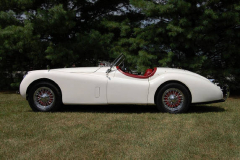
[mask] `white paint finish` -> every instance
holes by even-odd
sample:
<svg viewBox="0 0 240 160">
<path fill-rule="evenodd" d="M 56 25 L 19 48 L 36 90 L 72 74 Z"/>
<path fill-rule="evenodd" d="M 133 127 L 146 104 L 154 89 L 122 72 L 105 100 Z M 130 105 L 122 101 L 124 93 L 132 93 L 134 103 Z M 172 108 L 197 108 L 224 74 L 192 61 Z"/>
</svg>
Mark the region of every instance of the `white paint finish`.
<svg viewBox="0 0 240 160">
<path fill-rule="evenodd" d="M 210 81 L 204 77 L 200 75 L 187 70 L 178 69 L 174 68 L 165 68 L 161 67 L 161 68 L 159 67 L 154 75 L 154 76 L 151 77 L 151 79 L 155 79 L 153 78 L 160 76 L 158 75 L 162 75 L 168 73 L 172 73 L 176 74 L 175 73 L 179 74 L 188 75 L 194 76 L 203 80 Z"/>
<path fill-rule="evenodd" d="M 93 73 L 89 74 L 71 73 L 66 73 L 63 77 L 62 76 L 60 81 L 57 77 L 57 79 L 54 78 L 53 80 L 58 83 L 62 90 L 63 102 L 65 104 L 107 104 L 106 90 L 107 86 L 107 82 L 106 73 L 99 74 Z M 101 88 L 101 94 L 96 99 L 95 94 L 95 88 L 97 87 Z"/>
<path fill-rule="evenodd" d="M 73 67 L 75 68 L 66 68 L 54 69 L 50 69 L 51 72 L 60 72 L 75 73 L 91 73 L 95 72 L 99 69 L 101 68 L 99 67 L 75 67 L 77 68 Z"/>
<path fill-rule="evenodd" d="M 159 68 L 158 70 L 153 77 L 150 78 L 149 83 L 150 81 L 150 86 L 148 100 L 149 104 L 153 104 L 154 102 L 154 96 L 156 92 L 158 87 L 162 84 L 168 81 L 178 81 L 186 85 L 190 91 L 192 96 L 192 103 L 196 103 L 213 101 L 222 99 L 223 97 L 221 89 L 217 86 L 212 83 L 207 79 L 201 76 L 194 73 L 188 71 L 178 70 L 174 70 L 168 69 L 164 70 Z"/>
<path fill-rule="evenodd" d="M 99 98 L 100 96 L 100 87 L 96 87 L 95 90 L 95 98 Z"/>
<path fill-rule="evenodd" d="M 219 87 L 215 85 L 205 78 L 197 74 L 188 71 L 168 68 L 158 68 L 154 76 L 149 79 L 142 79 L 130 77 L 123 74 L 114 67 L 111 72 L 107 75 L 106 72 L 109 67 L 91 67 L 87 68 L 81 68 L 59 69 L 33 71 L 28 74 L 21 83 L 20 90 L 21 95 L 26 98 L 26 91 L 28 86 L 34 81 L 43 78 L 49 79 L 53 81 L 61 88 L 62 94 L 62 99 L 64 104 L 134 104 L 154 104 L 154 96 L 158 87 L 165 82 L 173 80 L 179 81 L 187 86 L 191 93 L 193 103 L 213 101 L 222 99 L 223 97 L 222 93 Z M 97 88 L 99 88 L 99 96 L 98 93 Z"/>
<path fill-rule="evenodd" d="M 22 96 L 26 98 L 26 90 L 29 85 L 35 80 L 43 78 L 46 78 L 51 80 L 55 82 L 61 88 L 62 94 L 62 100 L 64 104 L 107 104 L 106 92 L 107 84 L 107 80 L 106 73 L 99 71 L 101 72 L 95 73 L 76 73 L 60 72 L 52 70 L 48 71 L 44 70 L 46 71 L 35 71 L 28 74 L 22 82 L 21 84 L 20 91 Z M 101 90 L 101 95 L 97 98 L 95 98 L 95 88 L 100 86 Z"/>
<path fill-rule="evenodd" d="M 28 73 L 22 81 L 20 85 L 20 86 L 19 90 L 21 95 L 25 98 L 26 98 L 26 92 L 29 85 L 34 81 L 45 77 L 43 76 L 49 72 L 46 70 L 39 70 L 37 71 L 29 71 Z"/>
<path fill-rule="evenodd" d="M 147 104 L 147 100 L 149 84 L 148 79 L 142 79 L 130 77 L 123 74 L 117 70 L 115 68 L 114 72 L 110 73 L 109 75 L 109 79 L 107 89 L 107 93 L 108 103 L 111 104 Z M 115 72 L 115 76 L 114 74 Z"/>
</svg>

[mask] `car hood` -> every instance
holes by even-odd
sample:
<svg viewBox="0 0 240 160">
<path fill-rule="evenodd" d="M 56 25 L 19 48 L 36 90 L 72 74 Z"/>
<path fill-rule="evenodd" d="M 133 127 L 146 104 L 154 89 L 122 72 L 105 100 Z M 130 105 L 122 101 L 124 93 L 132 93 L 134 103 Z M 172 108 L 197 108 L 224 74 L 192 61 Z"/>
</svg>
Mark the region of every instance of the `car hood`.
<svg viewBox="0 0 240 160">
<path fill-rule="evenodd" d="M 99 69 L 101 68 L 99 67 L 78 67 L 74 68 L 68 68 L 54 69 L 50 69 L 50 71 L 60 72 L 75 73 L 91 73 L 95 72 Z"/>
</svg>

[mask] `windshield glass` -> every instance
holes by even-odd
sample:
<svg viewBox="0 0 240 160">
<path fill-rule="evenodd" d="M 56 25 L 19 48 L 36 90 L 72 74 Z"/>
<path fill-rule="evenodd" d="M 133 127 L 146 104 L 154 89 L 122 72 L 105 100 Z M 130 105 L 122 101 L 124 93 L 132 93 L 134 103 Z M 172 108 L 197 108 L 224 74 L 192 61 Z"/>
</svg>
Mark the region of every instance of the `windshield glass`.
<svg viewBox="0 0 240 160">
<path fill-rule="evenodd" d="M 119 66 L 124 62 L 125 58 L 126 57 L 122 54 L 121 54 L 112 62 L 110 67 L 112 68 L 114 66 Z"/>
<path fill-rule="evenodd" d="M 122 54 L 121 54 L 111 63 L 110 67 L 111 68 L 107 70 L 106 73 L 112 72 L 111 71 L 112 67 L 115 66 L 119 66 L 123 64 L 124 65 L 125 56 Z"/>
</svg>

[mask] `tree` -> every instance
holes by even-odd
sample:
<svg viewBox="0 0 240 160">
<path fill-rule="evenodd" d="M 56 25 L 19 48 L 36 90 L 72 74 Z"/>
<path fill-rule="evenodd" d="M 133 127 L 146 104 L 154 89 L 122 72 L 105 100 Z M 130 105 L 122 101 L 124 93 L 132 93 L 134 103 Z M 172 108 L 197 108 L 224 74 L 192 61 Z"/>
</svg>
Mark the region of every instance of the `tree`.
<svg viewBox="0 0 240 160">
<path fill-rule="evenodd" d="M 67 67 L 74 64 L 77 66 L 96 65 L 98 60 L 104 59 L 105 60 L 109 58 L 109 52 L 111 45 L 112 38 L 114 37 L 113 33 L 106 32 L 100 21 L 106 18 L 117 20 L 119 16 L 114 16 L 116 13 L 120 15 L 125 14 L 122 8 L 127 7 L 129 2 L 125 0 L 109 1 L 103 0 L 93 1 L 85 0 L 81 1 L 71 0 L 62 0 L 58 1 L 54 0 L 39 0 L 27 1 L 29 0 L 11 1 L 4 0 L 0 2 L 0 41 L 2 45 L 0 45 L 0 73 L 2 77 L 8 78 L 7 82 L 13 82 L 12 72 L 17 71 L 25 71 L 33 69 L 45 69 L 48 64 L 51 68 L 60 67 Z M 7 85 L 3 84 L 0 88 Z"/>
<path fill-rule="evenodd" d="M 240 88 L 238 81 L 240 80 L 240 52 L 239 40 L 240 32 L 240 2 L 231 0 L 201 0 L 197 1 L 187 0 L 118 0 L 114 1 L 98 0 L 84 0 L 80 1 L 72 0 L 34 0 L 30 1 L 26 0 L 13 1 L 1 0 L 0 5 L 0 76 L 9 78 L 8 82 L 13 82 L 12 72 L 17 71 L 25 71 L 31 69 L 43 69 L 50 64 L 51 68 L 70 66 L 74 64 L 77 66 L 85 66 L 96 65 L 98 60 L 106 60 L 120 53 L 126 54 L 127 61 L 133 63 L 132 67 L 137 66 L 137 71 L 143 71 L 147 68 L 157 66 L 177 67 L 197 72 L 205 76 L 218 79 L 223 82 L 230 83 L 236 89 Z M 2 83 L 5 87 L 9 83 Z"/>
<path fill-rule="evenodd" d="M 233 89 L 239 89 L 240 86 L 238 82 L 240 79 L 240 63 L 238 62 L 240 58 L 240 48 L 239 44 L 240 28 L 240 3 L 232 0 L 201 0 L 197 1 L 187 0 L 130 0 L 131 4 L 145 17 L 138 26 L 134 26 L 131 22 L 123 22 L 117 26 L 121 32 L 119 40 L 115 44 L 114 50 L 125 53 L 129 59 L 137 64 L 139 70 L 143 71 L 144 69 L 158 65 L 159 66 L 177 67 L 197 72 L 205 76 L 218 79 L 223 83 L 231 83 Z"/>
</svg>

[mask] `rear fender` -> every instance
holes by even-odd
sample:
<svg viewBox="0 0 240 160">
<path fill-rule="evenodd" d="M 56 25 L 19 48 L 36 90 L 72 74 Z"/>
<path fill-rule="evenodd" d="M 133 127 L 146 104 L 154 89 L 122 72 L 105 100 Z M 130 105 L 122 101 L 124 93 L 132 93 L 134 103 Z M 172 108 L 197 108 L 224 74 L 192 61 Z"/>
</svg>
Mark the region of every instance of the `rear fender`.
<svg viewBox="0 0 240 160">
<path fill-rule="evenodd" d="M 220 88 L 212 83 L 207 79 L 203 77 L 186 74 L 176 73 L 164 73 L 166 74 L 159 75 L 154 76 L 149 79 L 150 86 L 149 88 L 148 103 L 150 104 L 154 104 L 154 98 L 160 86 L 165 83 L 173 81 L 176 81 L 185 85 L 191 93 L 192 99 L 191 103 L 196 103 L 219 100 L 223 98 L 222 92 Z"/>
</svg>

